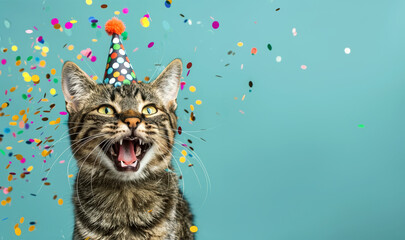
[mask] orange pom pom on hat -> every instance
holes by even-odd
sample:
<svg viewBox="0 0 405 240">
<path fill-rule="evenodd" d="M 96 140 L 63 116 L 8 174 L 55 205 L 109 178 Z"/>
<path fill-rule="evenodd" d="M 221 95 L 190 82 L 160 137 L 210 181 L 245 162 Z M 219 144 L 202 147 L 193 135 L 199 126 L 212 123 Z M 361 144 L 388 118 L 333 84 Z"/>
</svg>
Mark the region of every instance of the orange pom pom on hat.
<svg viewBox="0 0 405 240">
<path fill-rule="evenodd" d="M 111 46 L 110 47 L 108 59 L 103 82 L 106 84 L 111 84 L 117 87 L 127 84 L 136 83 L 137 78 L 133 69 L 126 54 L 124 47 L 121 41 L 120 36 L 125 30 L 125 26 L 123 22 L 115 17 L 106 22 L 105 29 L 108 35 L 112 36 Z"/>
</svg>

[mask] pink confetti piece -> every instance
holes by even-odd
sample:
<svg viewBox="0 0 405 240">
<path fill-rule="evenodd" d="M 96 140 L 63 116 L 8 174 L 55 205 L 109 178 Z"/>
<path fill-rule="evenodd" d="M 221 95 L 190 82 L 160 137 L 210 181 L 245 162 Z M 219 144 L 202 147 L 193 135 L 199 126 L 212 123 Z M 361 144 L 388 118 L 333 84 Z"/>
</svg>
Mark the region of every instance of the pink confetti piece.
<svg viewBox="0 0 405 240">
<path fill-rule="evenodd" d="M 63 115 L 67 115 L 67 112 L 61 112 L 58 114 Z"/>
<path fill-rule="evenodd" d="M 181 82 L 180 88 L 182 89 L 180 90 L 183 90 L 186 83 L 187 82 Z"/>
<path fill-rule="evenodd" d="M 138 49 L 138 47 L 134 49 L 133 52 L 136 52 Z"/>
<path fill-rule="evenodd" d="M 148 45 L 148 48 L 150 48 L 154 46 L 154 42 L 150 42 Z"/>
<path fill-rule="evenodd" d="M 301 69 L 304 70 L 308 69 L 307 68 L 307 66 L 305 65 L 301 65 Z"/>
</svg>

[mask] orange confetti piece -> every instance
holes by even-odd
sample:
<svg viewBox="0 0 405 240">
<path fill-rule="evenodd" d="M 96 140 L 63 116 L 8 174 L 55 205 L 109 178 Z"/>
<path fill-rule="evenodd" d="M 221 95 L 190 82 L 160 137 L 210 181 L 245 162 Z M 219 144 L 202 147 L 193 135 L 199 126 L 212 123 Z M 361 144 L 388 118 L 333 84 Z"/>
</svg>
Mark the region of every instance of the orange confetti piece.
<svg viewBox="0 0 405 240">
<path fill-rule="evenodd" d="M 31 225 L 28 230 L 31 232 L 35 230 L 35 225 Z"/>
<path fill-rule="evenodd" d="M 63 205 L 63 199 L 58 199 L 58 203 L 59 205 Z"/>
</svg>

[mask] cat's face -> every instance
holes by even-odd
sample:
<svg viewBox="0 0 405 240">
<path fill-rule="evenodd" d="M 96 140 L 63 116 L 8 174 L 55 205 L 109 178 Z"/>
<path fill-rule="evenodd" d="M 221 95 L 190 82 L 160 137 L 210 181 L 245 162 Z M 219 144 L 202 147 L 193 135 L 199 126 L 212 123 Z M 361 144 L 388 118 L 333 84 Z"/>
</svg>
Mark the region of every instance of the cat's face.
<svg viewBox="0 0 405 240">
<path fill-rule="evenodd" d="M 157 173 L 163 171 L 170 166 L 171 152 L 174 141 L 177 118 L 175 114 L 177 93 L 179 88 L 182 69 L 182 62 L 176 58 L 152 83 L 139 83 L 117 87 L 111 85 L 97 84 L 92 80 L 75 64 L 71 62 L 65 63 L 62 72 L 62 87 L 66 102 L 66 107 L 69 113 L 69 130 L 73 154 L 78 162 L 78 167 L 86 173 L 104 175 L 108 178 L 123 180 L 131 180 L 142 179 L 153 173 Z"/>
</svg>

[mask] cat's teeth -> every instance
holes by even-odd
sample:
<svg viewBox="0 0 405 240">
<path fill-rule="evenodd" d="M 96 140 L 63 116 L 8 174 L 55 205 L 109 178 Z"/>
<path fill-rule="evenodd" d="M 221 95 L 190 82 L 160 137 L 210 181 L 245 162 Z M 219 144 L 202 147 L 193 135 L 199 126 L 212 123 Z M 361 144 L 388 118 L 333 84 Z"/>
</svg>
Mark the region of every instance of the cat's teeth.
<svg viewBox="0 0 405 240">
<path fill-rule="evenodd" d="M 143 145 L 142 142 L 141 138 L 140 140 L 139 138 L 140 145 Z"/>
<path fill-rule="evenodd" d="M 123 139 L 120 140 L 120 145 L 122 145 L 123 141 Z"/>
<path fill-rule="evenodd" d="M 141 147 L 140 146 L 136 146 L 136 156 L 138 157 L 141 153 Z"/>
</svg>

